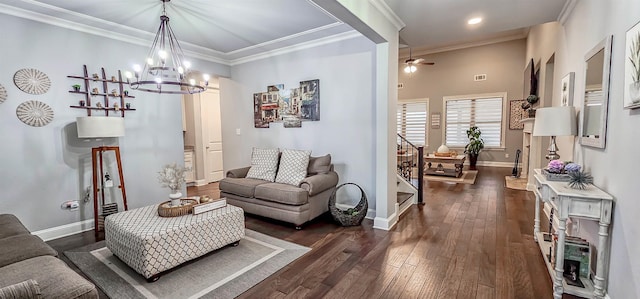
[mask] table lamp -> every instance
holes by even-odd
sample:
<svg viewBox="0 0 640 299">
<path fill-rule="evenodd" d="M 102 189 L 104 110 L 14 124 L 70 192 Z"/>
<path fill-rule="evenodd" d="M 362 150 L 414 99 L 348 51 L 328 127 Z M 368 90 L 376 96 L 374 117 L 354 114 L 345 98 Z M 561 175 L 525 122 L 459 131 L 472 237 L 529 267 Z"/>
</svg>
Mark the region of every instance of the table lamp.
<svg viewBox="0 0 640 299">
<path fill-rule="evenodd" d="M 550 107 L 540 108 L 536 110 L 535 121 L 532 136 L 551 136 L 551 142 L 548 149 L 549 153 L 546 157 L 547 159 L 552 160 L 559 159 L 560 157 L 557 153 L 558 148 L 556 144 L 556 136 L 575 136 L 577 130 L 575 110 L 573 106 L 564 106 L 560 107 Z"/>
<path fill-rule="evenodd" d="M 92 148 L 93 193 L 94 205 L 94 228 L 97 239 L 102 222 L 107 215 L 117 212 L 117 204 L 105 204 L 105 200 L 104 187 L 113 187 L 113 182 L 109 175 L 104 175 L 103 162 L 103 153 L 112 150 L 115 154 L 120 182 L 119 188 L 121 189 L 123 200 L 124 210 L 128 210 L 127 206 L 126 195 L 120 152 L 118 146 L 101 146 Z M 84 138 L 99 139 L 106 138 L 121 137 L 125 135 L 124 124 L 124 118 L 116 117 L 90 116 L 92 117 L 78 117 L 76 122 L 77 128 L 78 138 Z M 98 198 L 99 190 L 101 196 L 102 216 L 98 212 Z M 100 177 L 100 187 L 98 187 L 98 177 Z M 99 173 L 98 170 L 98 162 L 99 164 Z"/>
</svg>

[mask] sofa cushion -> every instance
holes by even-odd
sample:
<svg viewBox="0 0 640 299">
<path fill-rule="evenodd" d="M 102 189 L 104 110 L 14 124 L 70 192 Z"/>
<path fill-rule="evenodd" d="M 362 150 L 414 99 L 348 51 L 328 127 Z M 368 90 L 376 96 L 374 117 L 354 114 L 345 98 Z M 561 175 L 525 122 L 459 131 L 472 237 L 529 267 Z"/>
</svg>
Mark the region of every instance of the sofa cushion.
<svg viewBox="0 0 640 299">
<path fill-rule="evenodd" d="M 307 176 L 307 169 L 309 162 L 309 158 L 311 151 L 305 150 L 301 150 L 283 149 L 275 182 L 298 186 L 301 181 Z"/>
<path fill-rule="evenodd" d="M 250 168 L 246 176 L 247 178 L 251 178 L 264 180 L 272 182 L 274 181 L 277 173 L 278 162 L 279 156 L 279 149 L 267 149 L 253 148 Z"/>
<path fill-rule="evenodd" d="M 11 236 L 23 234 L 31 234 L 18 219 L 17 217 L 11 214 L 0 214 L 0 239 Z"/>
<path fill-rule="evenodd" d="M 18 235 L 5 238 L 1 240 L 2 244 L 0 247 L 0 267 L 1 267 L 34 257 L 48 255 L 53 256 L 57 256 L 57 252 L 37 236 L 28 234 L 24 234 L 22 235 Z"/>
<path fill-rule="evenodd" d="M 70 268 L 60 259 L 50 256 L 41 256 L 22 261 L 0 268 L 0 288 L 30 279 L 37 280 L 44 298 L 98 298 L 97 290 L 94 285 L 82 277 Z"/>
<path fill-rule="evenodd" d="M 318 157 L 310 157 L 309 162 L 309 164 L 307 168 L 307 175 L 315 175 L 321 173 L 328 173 L 331 169 L 331 156 L 332 155 L 328 154 L 327 155 Z"/>
<path fill-rule="evenodd" d="M 291 205 L 302 205 L 308 203 L 308 192 L 301 188 L 294 186 L 285 184 L 277 183 L 267 183 L 255 187 L 255 198 L 265 200 Z"/>
<path fill-rule="evenodd" d="M 40 289 L 38 284 L 34 279 L 30 279 L 25 281 L 4 287 L 0 289 L 0 298 L 7 299 L 42 298 Z"/>
<path fill-rule="evenodd" d="M 255 188 L 259 185 L 269 183 L 268 181 L 256 179 L 248 178 L 228 178 L 228 177 L 221 180 L 219 184 L 219 187 L 222 192 L 224 192 L 246 197 L 254 197 Z"/>
</svg>

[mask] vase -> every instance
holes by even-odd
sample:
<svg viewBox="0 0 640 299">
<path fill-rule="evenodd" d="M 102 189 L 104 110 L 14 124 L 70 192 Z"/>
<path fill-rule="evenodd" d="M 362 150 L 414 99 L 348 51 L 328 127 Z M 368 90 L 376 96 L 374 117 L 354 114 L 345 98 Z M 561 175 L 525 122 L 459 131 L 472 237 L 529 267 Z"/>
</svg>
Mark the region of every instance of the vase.
<svg viewBox="0 0 640 299">
<path fill-rule="evenodd" d="M 171 206 L 174 207 L 179 206 L 181 205 L 181 201 L 182 193 L 179 191 L 172 191 L 174 192 L 169 194 L 169 198 L 171 199 Z"/>
</svg>

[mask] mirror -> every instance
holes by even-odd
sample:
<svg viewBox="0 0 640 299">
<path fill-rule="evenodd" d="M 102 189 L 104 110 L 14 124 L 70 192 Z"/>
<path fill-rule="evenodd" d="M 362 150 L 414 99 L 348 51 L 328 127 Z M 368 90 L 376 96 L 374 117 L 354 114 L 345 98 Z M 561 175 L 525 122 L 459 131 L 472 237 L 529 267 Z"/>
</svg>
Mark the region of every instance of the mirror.
<svg viewBox="0 0 640 299">
<path fill-rule="evenodd" d="M 608 103 L 609 95 L 609 79 L 611 59 L 612 36 L 608 37 L 599 43 L 590 51 L 585 56 L 585 87 L 584 98 L 581 116 L 580 136 L 580 144 L 600 148 L 605 148 Z"/>
</svg>

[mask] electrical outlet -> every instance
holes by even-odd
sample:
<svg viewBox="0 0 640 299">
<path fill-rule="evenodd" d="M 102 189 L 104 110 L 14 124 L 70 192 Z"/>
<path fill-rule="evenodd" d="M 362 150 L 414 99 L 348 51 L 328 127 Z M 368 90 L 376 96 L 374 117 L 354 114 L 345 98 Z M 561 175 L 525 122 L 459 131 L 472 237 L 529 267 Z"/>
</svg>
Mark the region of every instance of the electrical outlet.
<svg viewBox="0 0 640 299">
<path fill-rule="evenodd" d="M 509 154 L 507 152 L 505 155 L 505 158 L 509 158 Z"/>
</svg>

